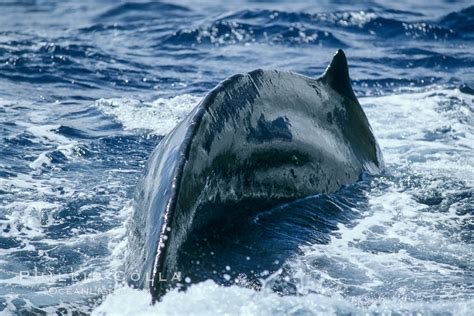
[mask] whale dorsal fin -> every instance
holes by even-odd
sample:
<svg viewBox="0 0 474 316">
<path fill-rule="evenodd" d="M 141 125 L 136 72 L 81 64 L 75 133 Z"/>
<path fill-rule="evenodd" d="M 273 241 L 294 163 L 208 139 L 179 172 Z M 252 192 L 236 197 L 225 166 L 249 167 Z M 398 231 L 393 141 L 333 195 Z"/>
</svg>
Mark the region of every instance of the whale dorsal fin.
<svg viewBox="0 0 474 316">
<path fill-rule="evenodd" d="M 348 66 L 346 57 L 342 49 L 339 49 L 336 53 L 333 59 L 323 75 L 320 78 L 320 80 L 329 85 L 333 89 L 344 96 L 357 101 L 351 85 L 349 74 Z"/>
</svg>

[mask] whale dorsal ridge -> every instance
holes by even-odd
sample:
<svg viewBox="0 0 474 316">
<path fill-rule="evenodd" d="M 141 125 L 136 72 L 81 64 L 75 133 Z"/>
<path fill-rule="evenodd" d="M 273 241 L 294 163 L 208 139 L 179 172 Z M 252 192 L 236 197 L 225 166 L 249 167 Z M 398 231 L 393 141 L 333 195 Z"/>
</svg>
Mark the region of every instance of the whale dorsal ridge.
<svg viewBox="0 0 474 316">
<path fill-rule="evenodd" d="M 320 79 L 322 81 L 329 85 L 333 89 L 342 95 L 347 97 L 358 102 L 353 91 L 350 80 L 348 66 L 346 57 L 342 49 L 339 49 L 334 56 L 332 61 Z"/>
</svg>

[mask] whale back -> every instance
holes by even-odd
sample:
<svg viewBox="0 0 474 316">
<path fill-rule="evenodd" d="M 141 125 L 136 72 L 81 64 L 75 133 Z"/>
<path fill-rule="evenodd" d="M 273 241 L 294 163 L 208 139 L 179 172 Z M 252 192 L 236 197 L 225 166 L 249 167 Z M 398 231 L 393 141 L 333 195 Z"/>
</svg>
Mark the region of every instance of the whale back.
<svg viewBox="0 0 474 316">
<path fill-rule="evenodd" d="M 192 232 L 196 234 L 210 226 L 223 225 L 284 202 L 314 194 L 335 192 L 343 186 L 356 182 L 362 173 L 377 173 L 384 167 L 380 151 L 367 119 L 351 88 L 345 56 L 340 50 L 323 76 L 316 79 L 289 72 L 256 70 L 246 74 L 235 75 L 224 81 L 208 94 L 186 119 L 161 141 L 148 162 L 145 175 L 137 189 L 131 235 L 131 255 L 128 260 L 128 275 L 135 270 L 140 272 L 139 280 L 130 282 L 141 287 L 149 286 L 154 297 L 159 297 L 174 283 L 169 281 L 177 271 L 180 249 Z M 157 279 L 167 279 L 163 283 Z"/>
</svg>

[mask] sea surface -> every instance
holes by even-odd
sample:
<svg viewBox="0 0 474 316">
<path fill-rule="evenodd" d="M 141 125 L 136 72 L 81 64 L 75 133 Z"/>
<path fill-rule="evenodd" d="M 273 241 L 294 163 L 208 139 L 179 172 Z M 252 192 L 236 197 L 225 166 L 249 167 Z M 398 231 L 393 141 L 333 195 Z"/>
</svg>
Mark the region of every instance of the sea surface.
<svg viewBox="0 0 474 316">
<path fill-rule="evenodd" d="M 474 302 L 474 8 L 472 1 L 249 1 L 176 1 L 162 2 L 102 1 L 0 0 L 0 314 L 37 313 L 77 314 L 147 314 L 310 315 L 315 314 L 372 315 L 472 315 Z M 368 117 L 385 158 L 386 170 L 381 176 L 369 177 L 330 196 L 312 196 L 257 215 L 250 224 L 252 230 L 293 245 L 294 251 L 262 274 L 261 289 L 256 292 L 233 279 L 240 262 L 230 262 L 216 272 L 229 282 L 226 287 L 211 279 L 191 286 L 185 292 L 174 290 L 152 307 L 149 292 L 124 287 L 119 276 L 127 249 L 127 227 L 132 211 L 133 193 L 148 156 L 160 141 L 221 79 L 257 68 L 288 70 L 315 77 L 322 73 L 339 47 L 347 54 L 354 90 Z M 303 231 L 305 238 L 276 232 Z"/>
</svg>

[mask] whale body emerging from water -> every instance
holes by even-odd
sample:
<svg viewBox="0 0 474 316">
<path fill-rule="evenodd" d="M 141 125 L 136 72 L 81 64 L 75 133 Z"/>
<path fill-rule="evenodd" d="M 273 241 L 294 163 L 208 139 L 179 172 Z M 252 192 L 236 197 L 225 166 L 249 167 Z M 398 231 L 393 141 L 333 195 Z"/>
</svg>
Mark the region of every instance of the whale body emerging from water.
<svg viewBox="0 0 474 316">
<path fill-rule="evenodd" d="M 259 69 L 248 73 L 235 75 L 225 80 L 205 96 L 186 118 L 173 129 L 158 145 L 147 162 L 145 173 L 136 189 L 134 211 L 129 232 L 129 247 L 126 260 L 126 272 L 131 286 L 150 289 L 154 301 L 181 281 L 178 266 L 180 250 L 189 238 L 210 227 L 223 226 L 279 204 L 311 195 L 332 193 L 358 180 L 362 173 L 375 174 L 383 169 L 382 155 L 367 119 L 352 89 L 345 54 L 339 49 L 323 76 L 315 79 L 289 72 Z"/>
</svg>

